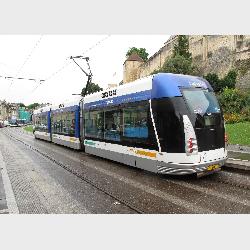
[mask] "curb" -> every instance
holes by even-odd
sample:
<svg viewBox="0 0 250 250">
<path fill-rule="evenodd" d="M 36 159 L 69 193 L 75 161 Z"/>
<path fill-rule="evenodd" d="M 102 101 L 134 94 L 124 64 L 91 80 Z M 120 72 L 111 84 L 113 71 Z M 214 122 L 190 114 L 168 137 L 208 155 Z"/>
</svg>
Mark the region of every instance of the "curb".
<svg viewBox="0 0 250 250">
<path fill-rule="evenodd" d="M 231 151 L 234 152 L 232 151 L 243 153 L 250 153 L 250 146 L 235 144 L 228 144 L 227 146 L 227 150 L 230 151 Z"/>
<path fill-rule="evenodd" d="M 240 161 L 237 159 L 232 160 L 228 159 L 225 164 L 224 167 L 225 168 L 236 169 L 250 172 L 250 161 L 246 160 L 242 161 L 241 159 Z"/>
</svg>

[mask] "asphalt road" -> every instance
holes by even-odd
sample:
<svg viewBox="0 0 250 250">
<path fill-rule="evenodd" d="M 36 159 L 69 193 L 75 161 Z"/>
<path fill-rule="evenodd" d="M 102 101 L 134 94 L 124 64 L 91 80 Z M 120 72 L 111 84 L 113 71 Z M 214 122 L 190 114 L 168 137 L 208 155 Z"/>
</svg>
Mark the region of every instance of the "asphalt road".
<svg viewBox="0 0 250 250">
<path fill-rule="evenodd" d="M 243 214 L 250 213 L 250 173 L 223 171 L 198 179 L 191 176 L 179 177 L 162 176 L 151 173 L 103 159 L 40 140 L 35 140 L 32 134 L 24 131 L 20 128 L 5 128 L 0 130 L 0 213 L 62 213 L 66 214 L 79 213 L 162 213 L 166 214 L 183 213 L 239 213 Z"/>
</svg>

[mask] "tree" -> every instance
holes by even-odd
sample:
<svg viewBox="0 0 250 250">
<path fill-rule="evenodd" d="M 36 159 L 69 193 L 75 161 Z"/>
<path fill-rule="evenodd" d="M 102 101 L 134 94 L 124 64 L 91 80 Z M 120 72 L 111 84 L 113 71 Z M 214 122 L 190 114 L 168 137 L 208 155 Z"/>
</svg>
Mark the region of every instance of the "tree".
<svg viewBox="0 0 250 250">
<path fill-rule="evenodd" d="M 165 72 L 179 74 L 193 74 L 193 73 L 195 69 L 193 65 L 192 66 L 192 61 L 189 59 L 184 57 L 184 56 L 177 54 L 177 55 L 165 61 L 165 62 L 161 70 L 161 72 Z"/>
<path fill-rule="evenodd" d="M 203 77 L 210 83 L 212 87 L 215 92 L 219 92 L 221 89 L 221 82 L 217 74 L 213 73 L 209 73 Z"/>
<path fill-rule="evenodd" d="M 27 107 L 22 103 L 18 103 L 19 107 Z"/>
<path fill-rule="evenodd" d="M 149 54 L 147 53 L 145 48 L 139 48 L 133 47 L 131 48 L 127 51 L 126 56 L 128 57 L 132 54 L 134 53 L 140 56 L 143 60 L 143 61 L 147 61 L 148 57 Z"/>
<path fill-rule="evenodd" d="M 178 38 L 177 42 L 174 46 L 172 57 L 168 58 L 167 58 L 162 67 L 158 69 L 153 71 L 152 74 L 163 72 L 169 73 L 182 74 L 197 75 L 198 73 L 198 69 L 192 63 L 192 57 L 190 52 L 189 54 L 189 48 L 188 37 L 184 35 L 179 35 Z"/>
<path fill-rule="evenodd" d="M 37 108 L 37 107 L 41 105 L 38 103 L 34 103 L 32 104 L 31 104 L 27 106 L 28 110 L 33 110 Z"/>
<path fill-rule="evenodd" d="M 237 72 L 234 70 L 230 70 L 227 74 L 221 81 L 221 88 L 225 88 L 226 87 L 231 88 L 235 88 L 236 80 L 237 76 Z"/>
<path fill-rule="evenodd" d="M 230 70 L 225 77 L 220 79 L 217 74 L 213 73 L 210 73 L 204 76 L 205 79 L 210 83 L 213 88 L 215 92 L 219 92 L 223 90 L 225 87 L 234 89 L 235 87 L 237 75 L 237 72 L 234 70 Z"/>
<path fill-rule="evenodd" d="M 91 82 L 88 87 L 87 94 L 91 94 L 96 92 L 101 91 L 104 89 L 102 88 L 97 84 Z M 83 97 L 83 95 L 85 91 L 85 86 L 82 90 L 81 94 Z"/>
<path fill-rule="evenodd" d="M 188 37 L 185 35 L 179 35 L 178 38 L 177 43 L 174 45 L 173 56 L 174 57 L 178 55 L 183 56 L 184 58 L 192 60 L 192 57 L 190 52 L 189 51 L 189 44 Z"/>
</svg>

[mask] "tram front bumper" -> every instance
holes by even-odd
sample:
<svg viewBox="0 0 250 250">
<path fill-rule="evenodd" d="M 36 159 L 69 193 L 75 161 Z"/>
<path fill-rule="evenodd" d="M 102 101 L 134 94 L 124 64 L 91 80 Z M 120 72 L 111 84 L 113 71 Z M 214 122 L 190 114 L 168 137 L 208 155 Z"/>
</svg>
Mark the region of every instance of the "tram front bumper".
<svg viewBox="0 0 250 250">
<path fill-rule="evenodd" d="M 193 164 L 180 164 L 168 163 L 164 166 L 158 166 L 158 173 L 162 174 L 173 175 L 184 175 L 197 174 L 197 177 L 201 177 L 207 175 L 220 171 L 222 166 L 225 164 L 226 159 L 221 160 L 207 163 Z"/>
</svg>

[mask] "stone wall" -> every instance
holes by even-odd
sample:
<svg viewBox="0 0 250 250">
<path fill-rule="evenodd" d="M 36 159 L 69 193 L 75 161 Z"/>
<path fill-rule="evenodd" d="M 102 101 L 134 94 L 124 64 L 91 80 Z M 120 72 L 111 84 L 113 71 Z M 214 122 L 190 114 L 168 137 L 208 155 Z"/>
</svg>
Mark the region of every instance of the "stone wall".
<svg viewBox="0 0 250 250">
<path fill-rule="evenodd" d="M 219 77 L 223 77 L 227 74 L 229 70 L 234 69 L 238 70 L 237 86 L 241 88 L 250 88 L 250 35 L 196 35 L 192 36 L 189 36 L 189 49 L 192 54 L 193 62 L 198 68 L 201 76 L 210 73 L 215 73 L 219 75 Z M 156 69 L 161 67 L 167 58 L 169 58 L 172 54 L 174 45 L 177 41 L 178 36 L 171 36 L 169 40 L 164 45 L 160 50 L 150 57 L 148 61 L 144 63 L 138 63 L 138 67 L 137 70 L 134 64 L 131 71 L 129 65 L 124 72 L 124 76 L 128 81 L 137 79 L 151 74 Z"/>
<path fill-rule="evenodd" d="M 7 111 L 5 104 L 5 102 L 1 102 L 0 100 L 0 121 L 2 121 L 6 120 L 8 116 Z"/>
<path fill-rule="evenodd" d="M 140 68 L 143 63 L 139 61 L 125 61 L 124 65 L 123 66 L 123 83 L 126 83 L 131 82 L 139 78 L 140 78 L 140 72 L 141 68 Z"/>
</svg>

